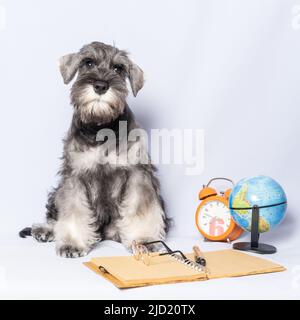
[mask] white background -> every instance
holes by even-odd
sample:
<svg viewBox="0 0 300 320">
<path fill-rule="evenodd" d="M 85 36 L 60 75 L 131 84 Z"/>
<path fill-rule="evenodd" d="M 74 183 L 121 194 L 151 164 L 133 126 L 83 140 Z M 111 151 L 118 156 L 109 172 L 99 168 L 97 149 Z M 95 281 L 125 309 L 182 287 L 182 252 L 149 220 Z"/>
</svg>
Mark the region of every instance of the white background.
<svg viewBox="0 0 300 320">
<path fill-rule="evenodd" d="M 300 19 L 296 16 L 300 10 L 300 0 L 150 0 L 117 0 L 111 1 L 89 0 L 40 1 L 36 0 L 0 0 L 0 97 L 1 113 L 0 136 L 1 141 L 0 224 L 0 279 L 6 278 L 6 285 L 0 285 L 0 296 L 7 298 L 80 298 L 270 298 L 300 298 L 299 267 L 300 263 L 299 240 L 299 174 L 300 64 Z M 36 244 L 31 239 L 23 240 L 17 238 L 18 229 L 43 220 L 47 193 L 55 183 L 62 147 L 62 140 L 71 120 L 72 109 L 69 103 L 69 88 L 64 86 L 57 67 L 57 59 L 64 54 L 77 51 L 81 46 L 95 40 L 109 43 L 130 51 L 134 60 L 144 69 L 147 77 L 146 85 L 136 99 L 130 98 L 129 103 L 141 124 L 148 130 L 155 128 L 205 129 L 205 171 L 199 176 L 185 176 L 185 166 L 173 165 L 159 165 L 159 171 L 164 195 L 170 216 L 174 217 L 175 224 L 170 235 L 169 243 L 188 251 L 195 242 L 202 241 L 194 225 L 194 214 L 198 204 L 197 195 L 203 184 L 215 176 L 225 176 L 236 180 L 258 174 L 269 175 L 279 181 L 286 191 L 289 202 L 287 217 L 280 227 L 263 236 L 263 241 L 277 245 L 279 252 L 271 258 L 289 267 L 287 273 L 239 279 L 214 280 L 209 283 L 156 287 L 121 292 L 82 267 L 81 260 L 68 261 L 55 257 L 53 246 Z M 127 252 L 118 244 L 109 242 L 101 245 L 92 255 L 112 255 Z M 203 249 L 216 250 L 227 245 L 202 243 Z"/>
</svg>

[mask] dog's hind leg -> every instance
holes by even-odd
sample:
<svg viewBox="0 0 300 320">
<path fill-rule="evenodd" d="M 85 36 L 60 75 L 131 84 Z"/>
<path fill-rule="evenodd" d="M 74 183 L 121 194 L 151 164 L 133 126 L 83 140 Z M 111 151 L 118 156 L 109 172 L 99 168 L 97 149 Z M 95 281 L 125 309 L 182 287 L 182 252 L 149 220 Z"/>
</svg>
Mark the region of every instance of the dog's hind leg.
<svg viewBox="0 0 300 320">
<path fill-rule="evenodd" d="M 46 216 L 47 218 L 47 222 L 43 224 L 35 224 L 32 226 L 31 233 L 32 237 L 38 241 L 39 242 L 52 242 L 55 240 L 54 233 L 54 226 L 56 222 L 57 218 L 57 209 L 55 203 L 55 199 L 59 188 L 55 188 L 48 196 L 48 201 L 46 207 L 47 211 Z"/>
<path fill-rule="evenodd" d="M 57 211 L 55 203 L 55 199 L 58 188 L 53 190 L 54 191 L 50 193 L 48 197 L 48 201 L 46 206 L 47 212 L 46 214 L 47 222 L 42 224 L 35 224 L 31 227 L 26 228 L 22 230 L 19 232 L 19 236 L 22 238 L 30 237 L 31 236 L 36 240 L 39 242 L 50 242 L 54 241 L 54 225 L 57 219 Z"/>
<path fill-rule="evenodd" d="M 54 233 L 54 226 L 56 222 L 58 213 L 55 202 L 56 196 L 59 189 L 59 188 L 60 187 L 56 188 L 51 192 L 50 192 L 48 196 L 48 200 L 46 206 L 47 211 L 46 214 L 47 222 L 43 224 L 35 224 L 32 226 L 31 233 L 32 237 L 38 241 L 39 242 L 52 242 L 55 240 Z"/>
<path fill-rule="evenodd" d="M 39 242 L 50 242 L 54 241 L 54 234 L 53 225 L 49 224 L 50 223 L 46 223 L 44 224 L 36 224 L 32 226 L 31 234 L 33 238 L 37 240 Z"/>
</svg>

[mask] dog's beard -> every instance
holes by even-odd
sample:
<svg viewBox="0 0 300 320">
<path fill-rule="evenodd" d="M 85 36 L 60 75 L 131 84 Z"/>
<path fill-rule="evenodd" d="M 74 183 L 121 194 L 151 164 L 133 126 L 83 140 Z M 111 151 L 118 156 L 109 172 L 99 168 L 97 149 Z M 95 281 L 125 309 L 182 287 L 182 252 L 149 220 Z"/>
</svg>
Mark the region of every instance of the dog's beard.
<svg viewBox="0 0 300 320">
<path fill-rule="evenodd" d="M 92 123 L 103 124 L 108 123 L 114 120 L 123 113 L 125 106 L 125 102 L 126 94 L 117 91 L 110 87 L 105 94 L 99 95 L 96 93 L 91 85 L 87 85 L 82 89 L 81 94 L 77 96 L 77 100 L 75 105 L 76 111 L 79 115 L 82 122 L 87 123 Z"/>
</svg>

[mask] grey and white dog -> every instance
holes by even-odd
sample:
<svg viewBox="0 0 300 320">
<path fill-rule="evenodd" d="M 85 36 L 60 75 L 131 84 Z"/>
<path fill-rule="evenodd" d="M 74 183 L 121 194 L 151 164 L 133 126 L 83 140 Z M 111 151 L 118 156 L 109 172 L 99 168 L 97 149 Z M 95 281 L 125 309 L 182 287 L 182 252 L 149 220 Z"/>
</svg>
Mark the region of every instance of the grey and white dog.
<svg viewBox="0 0 300 320">
<path fill-rule="evenodd" d="M 141 242 L 164 239 L 168 228 L 168 219 L 165 214 L 163 200 L 160 194 L 159 182 L 155 174 L 155 168 L 150 162 L 146 148 L 140 138 L 136 142 L 127 140 L 130 132 L 139 128 L 126 102 L 128 93 L 127 84 L 128 79 L 135 97 L 144 84 L 143 71 L 129 59 L 127 53 L 112 46 L 97 42 L 85 46 L 77 53 L 66 55 L 60 59 L 60 70 L 65 84 L 69 84 L 74 77 L 79 74 L 71 89 L 71 102 L 75 109 L 71 125 L 64 143 L 63 163 L 60 172 L 60 183 L 49 195 L 47 206 L 47 220 L 45 224 L 37 224 L 20 232 L 21 237 L 32 236 L 39 242 L 56 241 L 56 250 L 58 255 L 69 258 L 81 257 L 87 255 L 99 241 L 107 239 L 118 241 L 130 248 L 133 241 Z M 107 142 L 97 138 L 102 128 L 114 132 L 117 139 L 117 148 L 107 148 Z M 144 153 L 149 161 L 140 161 L 139 153 Z M 120 129 L 120 122 L 128 124 L 126 131 Z"/>
</svg>

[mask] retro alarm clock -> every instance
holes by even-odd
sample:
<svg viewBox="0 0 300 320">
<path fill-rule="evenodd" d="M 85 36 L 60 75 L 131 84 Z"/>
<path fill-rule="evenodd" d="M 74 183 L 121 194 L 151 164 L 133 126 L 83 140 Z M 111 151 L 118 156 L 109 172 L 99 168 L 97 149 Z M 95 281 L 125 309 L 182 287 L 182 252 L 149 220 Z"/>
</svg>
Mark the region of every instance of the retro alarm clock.
<svg viewBox="0 0 300 320">
<path fill-rule="evenodd" d="M 234 221 L 231 215 L 231 212 L 229 208 L 229 199 L 232 189 L 228 189 L 224 192 L 218 193 L 216 189 L 209 186 L 216 180 L 224 180 L 234 185 L 232 180 L 225 178 L 212 178 L 206 186 L 205 184 L 199 194 L 199 198 L 201 202 L 197 209 L 195 219 L 196 225 L 199 231 L 204 237 L 206 239 L 212 241 L 233 241 L 239 237 L 243 233 L 243 229 L 238 226 Z"/>
</svg>

